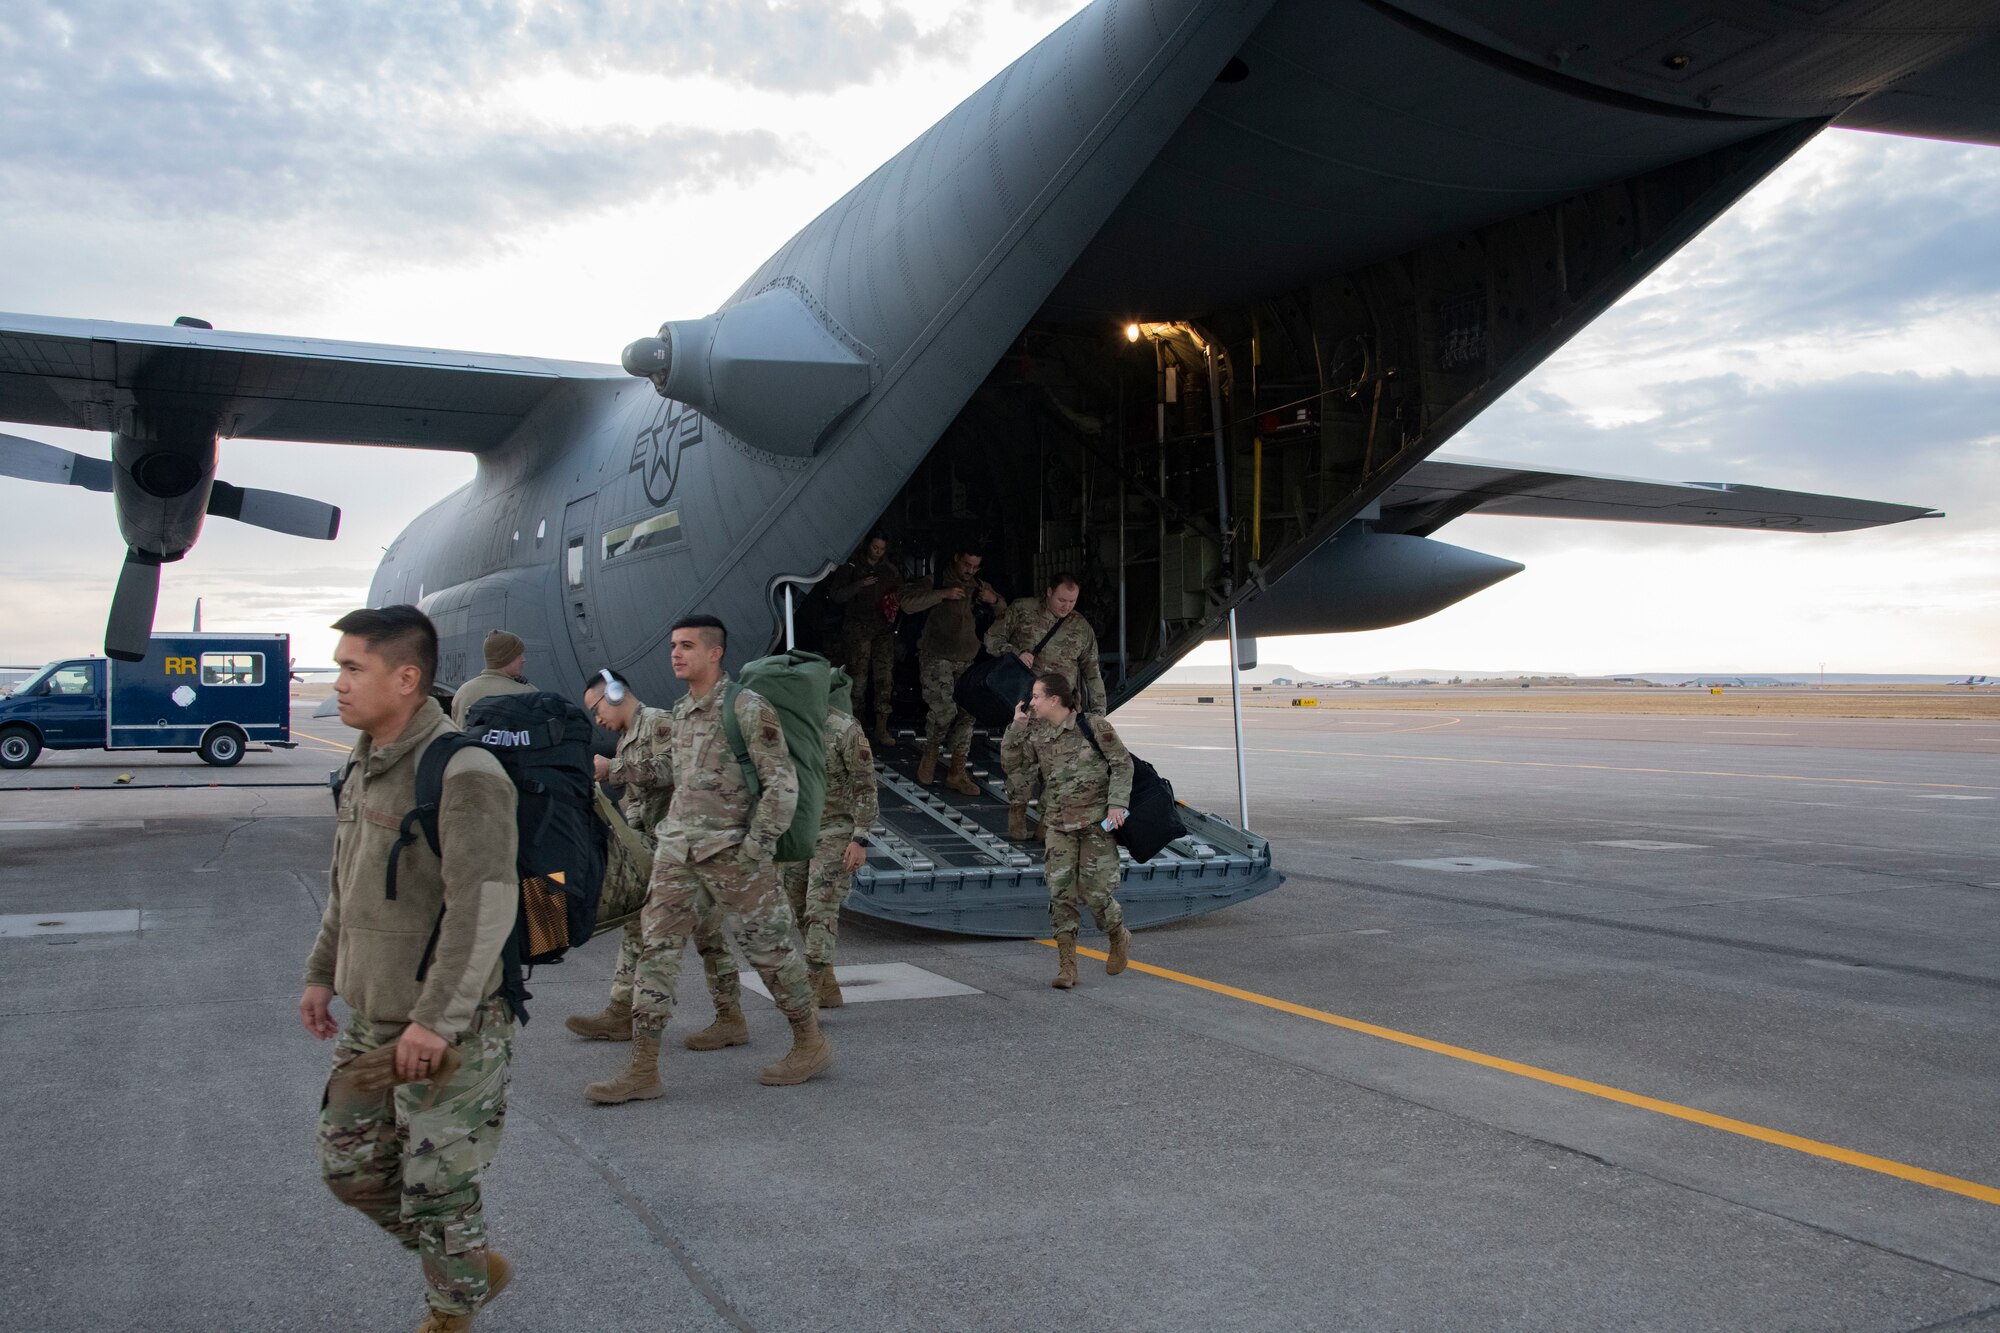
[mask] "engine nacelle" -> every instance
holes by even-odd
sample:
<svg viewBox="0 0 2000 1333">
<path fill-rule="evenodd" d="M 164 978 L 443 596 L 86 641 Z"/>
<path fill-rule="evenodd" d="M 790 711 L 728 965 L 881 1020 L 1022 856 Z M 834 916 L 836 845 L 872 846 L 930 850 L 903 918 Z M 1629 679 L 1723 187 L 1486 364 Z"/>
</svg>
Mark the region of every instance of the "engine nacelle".
<svg viewBox="0 0 2000 1333">
<path fill-rule="evenodd" d="M 112 489 L 120 532 L 128 548 L 168 561 L 179 560 L 197 541 L 207 514 L 217 466 L 217 448 L 214 424 L 206 418 L 158 414 L 145 422 L 146 435 L 114 434 L 112 442 Z"/>
<path fill-rule="evenodd" d="M 788 456 L 809 457 L 833 423 L 871 391 L 874 359 L 867 349 L 837 327 L 809 295 L 791 286 L 776 286 L 704 319 L 664 323 L 657 338 L 640 339 L 627 347 L 621 361 L 628 373 L 651 379 L 660 395 L 687 404 L 752 446 Z"/>
<path fill-rule="evenodd" d="M 1377 532 L 1363 522 L 1348 525 L 1238 612 L 1239 634 L 1262 636 L 1318 634 L 1382 629 L 1425 618 L 1524 569 L 1522 564 L 1422 537 Z"/>
</svg>

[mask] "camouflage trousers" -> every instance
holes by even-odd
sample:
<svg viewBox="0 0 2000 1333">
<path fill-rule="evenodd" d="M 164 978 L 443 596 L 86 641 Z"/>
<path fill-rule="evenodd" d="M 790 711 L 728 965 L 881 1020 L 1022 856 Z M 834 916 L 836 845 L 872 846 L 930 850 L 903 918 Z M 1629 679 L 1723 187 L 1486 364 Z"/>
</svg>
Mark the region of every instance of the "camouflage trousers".
<svg viewBox="0 0 2000 1333">
<path fill-rule="evenodd" d="M 971 663 L 923 654 L 920 660 L 920 677 L 927 713 L 925 732 L 926 745 L 937 747 L 945 755 L 960 755 L 968 751 L 975 720 L 971 714 L 960 707 L 954 697 L 955 685 Z"/>
<path fill-rule="evenodd" d="M 462 1063 L 449 1084 L 412 1083 L 377 1092 L 356 1089 L 343 1071 L 354 1057 L 397 1039 L 405 1025 L 353 1017 L 336 1045 L 334 1068 L 323 1097 L 318 1130 L 318 1153 L 322 1178 L 337 1199 L 362 1213 L 419 1256 L 432 1308 L 459 1315 L 474 1310 L 486 1296 L 486 1234 L 479 1179 L 492 1160 L 501 1137 L 515 1024 L 505 1002 L 496 995 L 483 1003 L 455 1044 Z"/>
<path fill-rule="evenodd" d="M 1123 909 L 1114 896 L 1120 880 L 1117 846 L 1112 835 L 1094 823 L 1076 832 L 1061 831 L 1045 825 L 1045 874 L 1050 892 L 1050 922 L 1054 935 L 1076 934 L 1080 921 L 1079 904 L 1086 906 L 1099 928 L 1108 935 L 1123 923 Z"/>
<path fill-rule="evenodd" d="M 642 866 L 631 851 L 616 837 L 610 839 L 605 882 L 600 908 L 600 919 L 609 920 L 632 914 L 623 929 L 620 950 L 609 994 L 612 1004 L 632 1004 L 635 982 L 642 969 L 655 979 L 664 960 L 659 950 L 647 951 L 640 914 L 650 887 L 650 863 Z M 725 939 L 723 914 L 711 911 L 700 916 L 693 938 L 701 959 L 709 992 L 717 1013 L 740 1009 L 739 967 Z"/>
<path fill-rule="evenodd" d="M 1005 777 L 1005 793 L 1008 803 L 1025 805 L 1033 798 L 1039 773 L 1032 750 L 1015 755 L 1010 761 L 1003 749 L 1003 770 Z"/>
<path fill-rule="evenodd" d="M 836 951 L 840 911 L 851 889 L 853 873 L 844 867 L 845 852 L 853 837 L 849 830 L 822 831 L 809 861 L 785 863 L 780 868 L 785 893 L 804 940 L 807 965 L 815 970 L 832 965 Z"/>
<path fill-rule="evenodd" d="M 775 866 L 768 860 L 744 861 L 740 848 L 729 848 L 702 862 L 684 863 L 655 860 L 650 892 L 642 916 L 645 948 L 660 960 L 657 969 L 635 976 L 633 996 L 634 1031 L 660 1032 L 671 1017 L 685 941 L 699 929 L 702 914 L 712 912 L 728 917 L 737 947 L 764 981 L 778 1008 L 792 1021 L 802 1021 L 816 1012 L 805 965 L 789 941 L 793 919 L 784 898 Z"/>
<path fill-rule="evenodd" d="M 893 678 L 896 640 L 889 623 L 883 622 L 879 630 L 872 629 L 867 633 L 851 630 L 844 632 L 843 643 L 846 669 L 852 680 L 852 714 L 858 718 L 870 716 L 864 709 L 864 702 L 871 683 L 873 688 L 874 716 L 885 721 L 892 710 Z"/>
</svg>

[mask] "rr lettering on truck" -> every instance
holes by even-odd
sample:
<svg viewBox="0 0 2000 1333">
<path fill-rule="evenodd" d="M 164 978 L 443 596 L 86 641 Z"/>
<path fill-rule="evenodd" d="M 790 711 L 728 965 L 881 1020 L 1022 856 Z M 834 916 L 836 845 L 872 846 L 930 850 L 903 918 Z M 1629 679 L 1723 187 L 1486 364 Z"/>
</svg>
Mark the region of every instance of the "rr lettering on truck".
<svg viewBox="0 0 2000 1333">
<path fill-rule="evenodd" d="M 165 674 L 196 674 L 198 670 L 197 659 L 193 657 L 171 657 L 164 658 Z"/>
</svg>

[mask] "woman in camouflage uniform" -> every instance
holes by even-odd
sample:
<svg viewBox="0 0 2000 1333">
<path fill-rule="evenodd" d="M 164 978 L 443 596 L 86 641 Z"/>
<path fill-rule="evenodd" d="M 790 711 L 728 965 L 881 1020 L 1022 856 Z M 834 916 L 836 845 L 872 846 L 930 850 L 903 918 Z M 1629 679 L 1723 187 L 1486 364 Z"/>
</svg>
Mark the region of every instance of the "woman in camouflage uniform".
<svg viewBox="0 0 2000 1333">
<path fill-rule="evenodd" d="M 1079 903 L 1085 904 L 1109 940 L 1107 976 L 1125 971 L 1130 938 L 1115 892 L 1119 883 L 1119 858 L 1112 832 L 1126 821 L 1134 770 L 1131 756 L 1105 718 L 1079 712 L 1077 695 L 1067 676 L 1048 672 L 1038 677 L 1028 703 L 1017 706 L 1015 720 L 1003 736 L 1002 751 L 1008 767 L 1033 767 L 1042 776 L 1041 819 L 1045 843 L 1045 874 L 1050 890 L 1050 919 L 1059 954 L 1059 972 L 1052 985 L 1066 990 L 1076 983 L 1076 937 L 1080 920 Z"/>
</svg>

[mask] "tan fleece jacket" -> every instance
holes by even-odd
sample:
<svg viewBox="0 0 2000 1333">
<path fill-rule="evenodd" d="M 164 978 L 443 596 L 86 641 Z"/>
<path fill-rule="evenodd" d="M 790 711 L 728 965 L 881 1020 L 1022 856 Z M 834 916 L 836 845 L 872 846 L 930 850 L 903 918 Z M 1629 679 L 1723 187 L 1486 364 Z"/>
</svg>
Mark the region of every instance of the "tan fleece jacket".
<svg viewBox="0 0 2000 1333">
<path fill-rule="evenodd" d="M 331 986 L 356 1013 L 376 1022 L 417 1022 L 450 1040 L 463 1031 L 479 1004 L 500 989 L 500 955 L 517 911 L 515 790 L 497 759 L 483 750 L 460 751 L 446 768 L 439 814 L 441 862 L 421 834 L 400 855 L 396 900 L 386 899 L 386 865 L 403 817 L 414 805 L 418 757 L 431 740 L 455 728 L 435 702 L 427 700 L 398 740 L 377 749 L 366 734 L 358 741 L 340 800 L 328 896 L 318 936 L 305 968 L 305 984 Z M 424 982 L 415 978 L 441 907 L 444 912 L 438 945 Z"/>
</svg>

